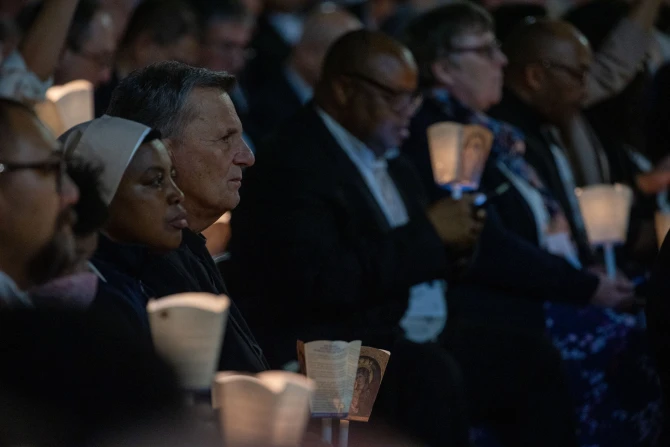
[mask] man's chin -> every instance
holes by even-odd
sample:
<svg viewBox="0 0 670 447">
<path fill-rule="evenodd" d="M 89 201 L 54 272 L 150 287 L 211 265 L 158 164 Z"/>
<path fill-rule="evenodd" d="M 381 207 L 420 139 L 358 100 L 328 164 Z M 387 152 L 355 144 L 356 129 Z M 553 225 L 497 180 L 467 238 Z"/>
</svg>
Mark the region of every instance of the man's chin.
<svg viewBox="0 0 670 447">
<path fill-rule="evenodd" d="M 63 229 L 56 234 L 40 251 L 31 262 L 30 269 L 30 274 L 35 284 L 42 284 L 72 272 L 77 262 L 75 240 L 71 229 Z"/>
</svg>

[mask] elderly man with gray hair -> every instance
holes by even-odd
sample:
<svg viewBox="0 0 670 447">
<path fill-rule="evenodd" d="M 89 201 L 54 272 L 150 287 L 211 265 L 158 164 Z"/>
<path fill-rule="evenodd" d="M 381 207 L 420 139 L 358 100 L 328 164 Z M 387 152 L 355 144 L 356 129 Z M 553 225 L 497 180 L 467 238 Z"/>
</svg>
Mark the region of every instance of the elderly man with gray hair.
<svg viewBox="0 0 670 447">
<path fill-rule="evenodd" d="M 163 261 L 147 267 L 141 276 L 142 281 L 159 296 L 185 292 L 227 293 L 223 280 L 205 246 L 205 240 L 199 233 L 218 220 L 220 216 L 236 207 L 238 203 L 243 169 L 254 164 L 254 156 L 242 138 L 242 127 L 229 94 L 235 83 L 235 78 L 225 73 L 192 67 L 178 62 L 161 62 L 133 72 L 115 88 L 107 114 L 139 122 L 160 131 L 166 145 L 172 154 L 178 174 L 177 183 L 185 195 L 189 229 L 184 230 L 181 248 L 164 257 Z M 269 369 L 262 352 L 234 303 L 231 307 L 219 364 L 219 369 L 253 372 Z"/>
</svg>

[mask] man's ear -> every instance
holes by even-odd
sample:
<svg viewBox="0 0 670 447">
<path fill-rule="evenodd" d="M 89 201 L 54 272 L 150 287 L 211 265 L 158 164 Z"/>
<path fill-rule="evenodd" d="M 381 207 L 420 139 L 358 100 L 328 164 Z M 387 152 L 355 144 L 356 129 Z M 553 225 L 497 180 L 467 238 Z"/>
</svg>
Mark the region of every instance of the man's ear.
<svg viewBox="0 0 670 447">
<path fill-rule="evenodd" d="M 537 64 L 528 64 L 524 69 L 523 75 L 526 83 L 533 91 L 537 91 L 541 90 L 545 82 L 546 74 L 544 68 Z"/>
<path fill-rule="evenodd" d="M 332 84 L 333 98 L 337 102 L 338 106 L 346 106 L 350 102 L 353 91 L 350 84 L 343 80 L 339 79 L 337 80 L 331 80 Z"/>
<path fill-rule="evenodd" d="M 446 86 L 453 86 L 453 74 L 452 76 L 453 65 L 447 61 L 442 60 L 440 61 L 436 61 L 431 65 L 431 69 L 433 76 L 437 82 L 441 85 Z"/>
</svg>

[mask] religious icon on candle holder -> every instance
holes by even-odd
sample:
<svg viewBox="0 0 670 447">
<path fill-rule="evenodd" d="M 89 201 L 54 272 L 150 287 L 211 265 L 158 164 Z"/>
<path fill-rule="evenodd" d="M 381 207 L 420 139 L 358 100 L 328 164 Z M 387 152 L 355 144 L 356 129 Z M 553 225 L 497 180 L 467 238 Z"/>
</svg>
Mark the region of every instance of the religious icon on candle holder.
<svg viewBox="0 0 670 447">
<path fill-rule="evenodd" d="M 383 377 L 390 355 L 388 351 L 381 350 L 364 346 L 362 348 L 354 383 L 353 394 L 348 416 L 348 420 L 367 422 L 371 415 L 376 398 L 380 388 Z"/>
<path fill-rule="evenodd" d="M 436 183 L 448 190 L 457 188 L 463 191 L 472 191 L 478 189 L 482 173 L 493 143 L 493 135 L 491 131 L 481 125 L 467 125 L 451 122 L 442 122 L 431 125 L 427 131 L 430 150 L 431 162 Z"/>
</svg>

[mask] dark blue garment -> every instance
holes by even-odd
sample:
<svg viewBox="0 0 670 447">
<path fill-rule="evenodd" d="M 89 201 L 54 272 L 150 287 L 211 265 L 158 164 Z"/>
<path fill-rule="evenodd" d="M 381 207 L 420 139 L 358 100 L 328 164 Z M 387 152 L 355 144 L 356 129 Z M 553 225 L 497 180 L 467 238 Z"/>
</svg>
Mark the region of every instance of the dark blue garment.
<svg viewBox="0 0 670 447">
<path fill-rule="evenodd" d="M 151 255 L 148 248 L 143 246 L 117 243 L 100 234 L 98 247 L 92 259 L 93 264 L 104 278 L 100 280 L 96 299 L 103 294 L 116 296 L 115 304 L 126 318 L 129 325 L 138 336 L 151 340 L 149 322 L 146 308 L 148 301 L 155 294 L 139 280 L 146 265 L 150 264 L 158 255 Z"/>
</svg>

